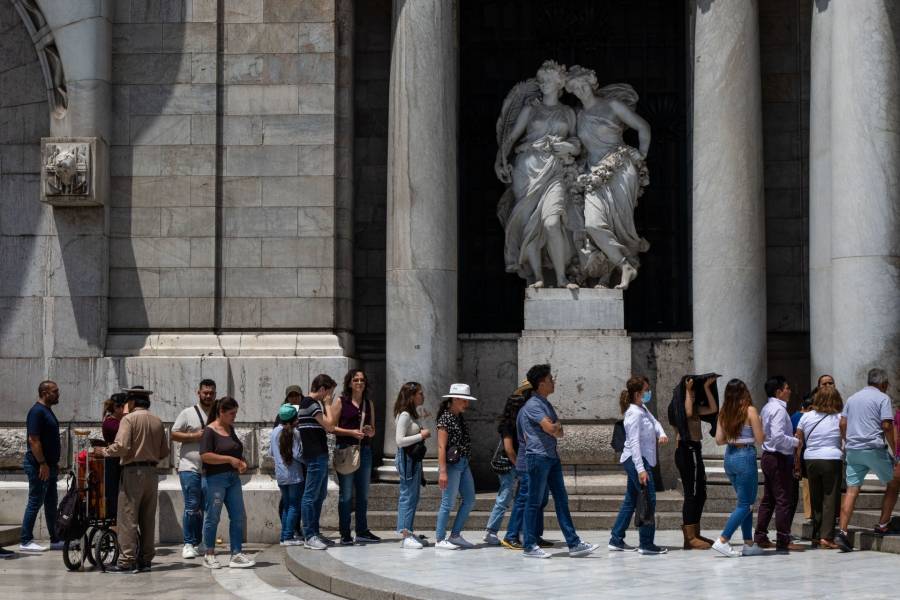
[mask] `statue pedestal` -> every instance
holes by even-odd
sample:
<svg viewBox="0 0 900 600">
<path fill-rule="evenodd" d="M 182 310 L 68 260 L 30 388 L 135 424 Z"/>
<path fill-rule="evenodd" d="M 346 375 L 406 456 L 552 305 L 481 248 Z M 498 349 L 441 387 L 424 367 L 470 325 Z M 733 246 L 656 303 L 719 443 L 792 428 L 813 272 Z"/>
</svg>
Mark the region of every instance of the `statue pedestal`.
<svg viewBox="0 0 900 600">
<path fill-rule="evenodd" d="M 551 363 L 557 389 L 550 399 L 565 426 L 565 435 L 560 441 L 560 454 L 564 465 L 591 465 L 616 463 L 616 455 L 609 445 L 614 422 L 622 417 L 617 403 L 619 395 L 631 373 L 631 340 L 624 328 L 624 307 L 622 291 L 609 289 L 528 289 L 525 298 L 525 327 L 518 342 L 518 369 L 523 375 L 532 364 Z"/>
</svg>

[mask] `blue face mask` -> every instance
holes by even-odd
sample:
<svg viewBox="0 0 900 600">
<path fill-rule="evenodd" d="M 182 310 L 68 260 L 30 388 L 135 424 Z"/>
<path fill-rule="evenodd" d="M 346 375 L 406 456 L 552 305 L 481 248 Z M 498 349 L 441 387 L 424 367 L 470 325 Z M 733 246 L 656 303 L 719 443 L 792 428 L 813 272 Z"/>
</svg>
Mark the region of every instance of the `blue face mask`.
<svg viewBox="0 0 900 600">
<path fill-rule="evenodd" d="M 643 404 L 645 404 L 645 405 L 650 403 L 652 399 L 652 391 L 648 390 L 648 391 L 643 392 L 642 399 Z"/>
</svg>

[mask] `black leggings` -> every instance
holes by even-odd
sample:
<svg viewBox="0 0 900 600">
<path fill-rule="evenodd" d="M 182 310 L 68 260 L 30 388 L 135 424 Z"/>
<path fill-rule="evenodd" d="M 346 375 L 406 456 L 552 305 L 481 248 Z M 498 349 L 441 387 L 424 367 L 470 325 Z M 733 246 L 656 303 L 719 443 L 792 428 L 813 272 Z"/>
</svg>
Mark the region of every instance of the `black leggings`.
<svg viewBox="0 0 900 600">
<path fill-rule="evenodd" d="M 677 446 L 675 454 L 675 461 L 678 468 L 684 491 L 684 501 L 682 511 L 683 524 L 688 525 L 700 524 L 701 518 L 706 499 L 706 475 L 702 455 L 702 442 L 679 440 Z"/>
</svg>

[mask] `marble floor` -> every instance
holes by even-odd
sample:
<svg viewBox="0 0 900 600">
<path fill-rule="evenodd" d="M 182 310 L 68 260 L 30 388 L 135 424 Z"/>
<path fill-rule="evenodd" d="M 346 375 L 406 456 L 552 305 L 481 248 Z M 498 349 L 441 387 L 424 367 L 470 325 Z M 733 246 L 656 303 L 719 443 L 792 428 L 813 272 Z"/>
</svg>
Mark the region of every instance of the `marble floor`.
<svg viewBox="0 0 900 600">
<path fill-rule="evenodd" d="M 841 554 L 836 551 L 815 550 L 778 556 L 771 550 L 761 556 L 729 559 L 708 551 L 681 551 L 681 532 L 658 532 L 656 542 L 670 548 L 668 555 L 642 556 L 635 553 L 609 552 L 606 548 L 608 531 L 581 531 L 583 540 L 603 544 L 594 555 L 583 559 L 568 559 L 563 543 L 550 551 L 555 555 L 549 560 L 526 559 L 518 552 L 496 547 L 479 547 L 470 550 L 438 551 L 431 547 L 421 550 L 401 550 L 397 542 L 331 549 L 329 555 L 353 567 L 385 577 L 458 594 L 487 598 L 514 598 L 521 600 L 556 598 L 573 599 L 664 597 L 668 600 L 707 598 L 732 598 L 770 600 L 774 598 L 896 598 L 900 560 L 899 555 L 873 552 Z M 466 532 L 463 537 L 474 543 L 481 540 L 478 532 Z M 635 544 L 636 532 L 629 531 L 627 541 Z"/>
<path fill-rule="evenodd" d="M 254 554 L 258 565 L 253 569 L 223 569 L 211 571 L 201 566 L 199 560 L 183 560 L 180 555 L 181 547 L 165 546 L 159 548 L 152 572 L 132 575 L 112 575 L 90 570 L 69 573 L 64 566 L 60 552 L 48 552 L 37 555 L 19 554 L 16 558 L 0 561 L 0 598 L 39 598 L 47 600 L 95 600 L 145 598 L 156 600 L 182 600 L 190 598 L 217 600 L 333 600 L 337 597 L 306 585 L 284 569 L 283 548 L 279 546 L 248 545 L 244 550 L 249 554 Z"/>
</svg>

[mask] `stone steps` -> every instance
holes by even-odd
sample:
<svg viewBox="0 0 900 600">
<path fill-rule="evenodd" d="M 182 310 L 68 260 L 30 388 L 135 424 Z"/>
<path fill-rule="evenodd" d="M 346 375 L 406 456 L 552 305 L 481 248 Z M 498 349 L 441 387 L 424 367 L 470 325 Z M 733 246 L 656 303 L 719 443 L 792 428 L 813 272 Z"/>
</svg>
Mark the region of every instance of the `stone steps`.
<svg viewBox="0 0 900 600">
<path fill-rule="evenodd" d="M 15 525 L 0 525 L 0 547 L 6 547 L 11 550 L 14 545 L 17 546 L 20 540 L 20 536 L 21 526 L 17 524 Z"/>
</svg>

